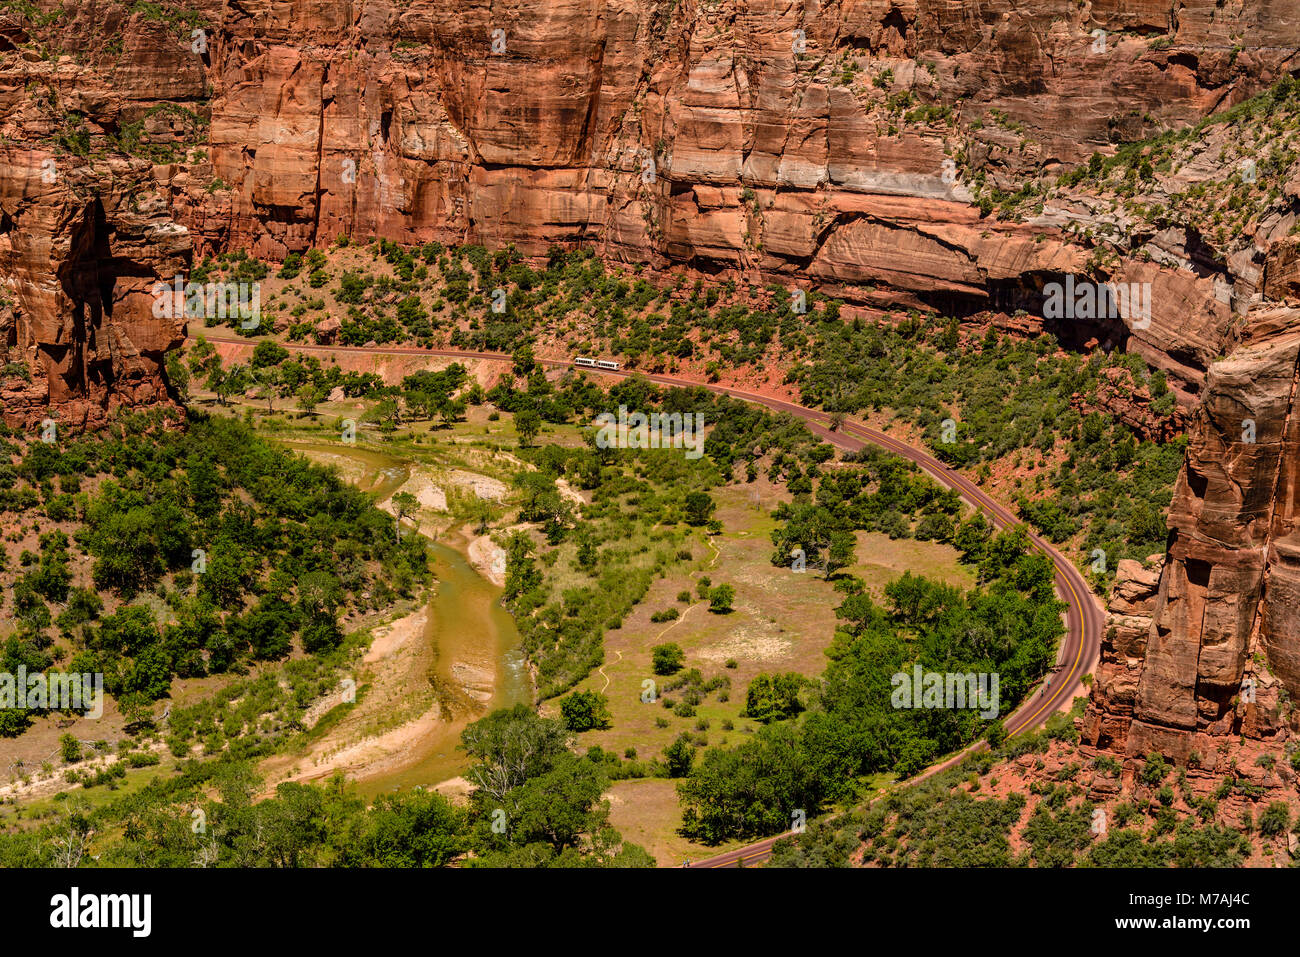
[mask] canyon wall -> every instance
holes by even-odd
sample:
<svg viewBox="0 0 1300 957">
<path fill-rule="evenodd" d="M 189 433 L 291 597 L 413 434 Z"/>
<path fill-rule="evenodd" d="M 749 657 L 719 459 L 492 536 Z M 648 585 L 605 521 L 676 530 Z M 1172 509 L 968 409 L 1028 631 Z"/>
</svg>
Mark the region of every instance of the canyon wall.
<svg viewBox="0 0 1300 957">
<path fill-rule="evenodd" d="M 177 152 L 131 159 L 129 181 L 166 198 L 150 215 L 174 220 L 197 255 L 239 248 L 268 261 L 344 236 L 516 245 L 533 255 L 556 243 L 589 245 L 608 258 L 810 285 L 870 306 L 1037 315 L 1044 282 L 1087 271 L 1091 244 L 1077 242 L 1064 227 L 1104 223 L 1086 203 L 1048 206 L 1027 222 L 984 216 L 970 199 L 989 188 L 1015 193 L 1031 171 L 1063 169 L 1124 141 L 1193 122 L 1259 91 L 1286 71 L 1300 42 L 1300 15 L 1291 3 L 1208 0 L 825 0 L 242 0 L 144 5 L 95 0 L 60 11 L 42 0 L 36 17 L 0 10 L 0 136 L 9 161 L 0 173 L 0 209 L 19 235 L 54 229 L 71 249 L 70 223 L 91 216 L 108 232 L 107 248 L 89 254 L 115 308 L 91 315 L 85 331 L 70 317 L 79 298 L 55 277 L 85 268 L 41 259 L 34 246 L 0 257 L 0 279 L 11 291 L 8 344 L 49 387 L 4 383 L 26 408 L 78 394 L 100 408 L 111 403 L 92 377 L 129 402 L 162 394 L 157 358 L 175 336 L 144 318 L 130 299 L 140 280 L 166 277 L 183 239 L 153 249 L 108 200 L 100 213 L 72 194 L 32 192 L 31 170 L 50 157 L 93 184 L 121 182 L 102 160 L 145 135 L 152 143 L 175 139 Z M 1168 230 L 1129 237 L 1107 277 L 1155 285 L 1152 322 L 1140 329 L 1127 317 L 1052 328 L 1077 346 L 1127 347 L 1167 370 L 1179 400 L 1191 405 L 1234 320 L 1255 297 L 1256 253 L 1230 263 L 1202 255 L 1197 239 Z M 84 128 L 90 153 L 61 149 L 70 115 Z M 92 356 L 81 373 L 69 354 Z"/>
<path fill-rule="evenodd" d="M 176 209 L 203 251 L 232 245 L 273 260 L 341 235 L 517 246 L 536 255 L 553 243 L 591 245 L 609 259 L 747 273 L 763 280 L 810 284 L 851 301 L 956 312 L 1039 310 L 1044 282 L 1086 269 L 1088 249 L 1062 233 L 1064 223 L 1094 225 L 1088 208 L 1044 209 L 1033 222 L 986 219 L 973 204 L 968 174 L 1013 193 L 1031 170 L 1065 168 L 1115 144 L 1190 123 L 1255 93 L 1286 71 L 1300 42 L 1300 13 L 1285 3 L 950 0 L 714 0 L 468 0 L 230 3 L 214 21 L 207 74 L 212 87 L 209 166 L 192 171 L 198 188 L 177 196 Z M 1200 262 L 1194 236 L 1136 235 L 1111 278 L 1155 284 L 1154 315 L 1147 329 L 1119 320 L 1053 330 L 1081 345 L 1128 346 L 1168 372 L 1179 398 L 1191 402 L 1248 291 L 1237 288 L 1259 263 Z"/>
<path fill-rule="evenodd" d="M 1300 309 L 1280 306 L 1253 314 L 1238 348 L 1210 368 L 1205 398 L 1191 425 L 1188 458 L 1178 482 L 1169 518 L 1170 536 L 1167 554 L 1147 568 L 1124 562 L 1111 603 L 1109 626 L 1083 730 L 1084 743 L 1134 759 L 1155 751 L 1221 776 L 1228 764 L 1263 783 L 1279 783 L 1270 770 L 1242 760 L 1234 752 L 1284 749 L 1296 727 L 1292 702 L 1300 696 L 1300 434 L 1296 409 L 1300 354 Z M 1293 778 L 1284 765 L 1281 779 Z"/>
<path fill-rule="evenodd" d="M 198 96 L 204 88 L 203 72 L 147 25 L 132 33 L 127 26 L 135 21 L 118 6 L 103 6 L 69 14 L 62 28 L 87 43 L 105 30 L 117 30 L 127 37 L 118 70 L 105 72 L 70 56 L 42 57 L 29 48 L 33 37 L 11 10 L 0 15 L 0 252 L 0 416 L 6 424 L 31 432 L 48 420 L 73 431 L 100 426 L 119 408 L 176 406 L 164 373 L 165 356 L 184 341 L 183 321 L 155 317 L 153 285 L 189 270 L 192 243 L 188 231 L 174 220 L 170 206 L 172 168 L 121 153 L 92 150 L 93 142 L 68 135 L 67 117 L 84 115 L 94 129 L 116 131 L 154 105 L 158 93 L 180 97 Z"/>
<path fill-rule="evenodd" d="M 189 236 L 171 220 L 148 170 L 132 169 L 121 161 L 99 168 L 83 168 L 47 182 L 49 167 L 32 166 L 28 155 L 0 148 L 0 274 L 4 274 L 6 295 L 14 297 L 0 314 L 0 399 L 6 424 L 29 431 L 48 421 L 74 431 L 103 425 L 116 409 L 174 405 L 162 373 L 166 354 L 184 341 L 181 322 L 154 316 L 153 280 L 179 274 L 189 265 Z"/>
</svg>

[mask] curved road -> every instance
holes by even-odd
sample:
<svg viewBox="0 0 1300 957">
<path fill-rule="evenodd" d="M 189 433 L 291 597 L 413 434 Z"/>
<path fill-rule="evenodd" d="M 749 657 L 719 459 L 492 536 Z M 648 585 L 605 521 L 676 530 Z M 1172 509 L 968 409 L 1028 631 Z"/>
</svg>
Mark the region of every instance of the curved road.
<svg viewBox="0 0 1300 957">
<path fill-rule="evenodd" d="M 1067 605 L 1066 635 L 1059 649 L 1057 667 L 1044 685 L 1003 722 L 1009 735 L 1038 727 L 1060 709 L 1069 707 L 1084 675 L 1090 671 L 1098 655 L 1105 617 L 1081 573 L 1071 562 L 1040 537 L 1030 533 L 1031 544 L 1053 562 L 1057 593 Z M 614 371 L 575 366 L 571 361 L 539 359 L 538 363 L 551 368 L 579 368 L 598 374 L 617 377 L 640 376 L 658 384 L 681 387 L 701 386 L 713 392 L 752 402 L 802 419 L 814 434 L 844 450 L 855 451 L 874 444 L 913 462 L 941 484 L 959 492 L 969 503 L 983 511 L 998 528 L 1020 524 L 1012 512 L 982 491 L 970 479 L 926 453 L 867 426 L 844 420 L 837 431 L 829 428 L 830 414 L 789 402 L 729 387 L 670 376 L 625 370 Z M 460 350 L 432 350 L 413 347 L 340 347 L 285 344 L 299 352 L 342 353 L 459 358 L 512 362 L 510 355 Z M 771 837 L 691 865 L 695 867 L 737 867 L 764 862 L 770 855 L 773 844 L 788 834 Z M 986 746 L 982 740 L 906 782 L 917 783 L 956 764 L 972 752 Z M 205 336 L 212 343 L 253 347 L 257 340 L 229 337 Z"/>
</svg>

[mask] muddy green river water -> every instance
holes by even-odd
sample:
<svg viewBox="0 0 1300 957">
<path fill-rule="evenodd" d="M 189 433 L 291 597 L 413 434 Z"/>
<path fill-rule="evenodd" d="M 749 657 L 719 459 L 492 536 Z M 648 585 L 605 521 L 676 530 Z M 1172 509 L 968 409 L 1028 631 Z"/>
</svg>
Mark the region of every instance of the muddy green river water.
<svg viewBox="0 0 1300 957">
<path fill-rule="evenodd" d="M 458 685 L 466 672 L 493 674 L 491 698 L 477 703 L 471 720 L 494 709 L 532 702 L 532 686 L 513 619 L 499 603 L 502 590 L 477 572 L 463 553 L 463 538 L 430 543 L 430 567 L 437 584 L 427 607 L 427 624 L 424 637 L 434 657 L 437 679 L 448 686 Z M 358 781 L 358 791 L 369 797 L 398 789 L 407 790 L 418 785 L 429 786 L 461 774 L 471 762 L 459 747 L 461 721 L 448 725 L 441 724 L 413 750 L 413 760 L 396 771 Z M 413 464 L 395 456 L 335 444 L 283 441 L 284 446 L 340 466 L 348 480 L 380 501 L 388 497 L 409 478 Z"/>
</svg>

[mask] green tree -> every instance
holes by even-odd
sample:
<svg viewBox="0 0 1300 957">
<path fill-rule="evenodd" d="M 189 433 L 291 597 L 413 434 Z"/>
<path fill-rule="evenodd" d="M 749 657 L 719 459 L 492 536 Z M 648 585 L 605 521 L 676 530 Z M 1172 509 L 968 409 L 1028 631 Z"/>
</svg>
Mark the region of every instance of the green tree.
<svg viewBox="0 0 1300 957">
<path fill-rule="evenodd" d="M 685 661 L 685 654 L 679 645 L 672 643 L 666 643 L 652 647 L 652 662 L 654 673 L 661 676 L 671 675 L 681 669 Z"/>
<path fill-rule="evenodd" d="M 190 374 L 178 353 L 172 352 L 167 355 L 165 363 L 167 379 L 174 389 L 178 398 L 183 402 L 189 399 Z"/>
<path fill-rule="evenodd" d="M 470 725 L 462 733 L 462 745 L 467 753 L 479 761 L 466 775 L 489 801 L 499 805 L 508 793 L 551 767 L 559 755 L 568 753 L 569 733 L 559 721 L 540 717 L 528 706 L 520 704 L 511 709 L 501 709 Z"/>
<path fill-rule="evenodd" d="M 593 691 L 577 691 L 561 700 L 561 719 L 568 730 L 574 732 L 583 732 L 591 730 L 609 728 L 611 719 L 607 696 Z"/>
<path fill-rule="evenodd" d="M 824 506 L 803 502 L 789 506 L 784 510 L 785 524 L 774 529 L 771 534 L 772 543 L 777 547 L 771 559 L 773 564 L 788 565 L 795 548 L 803 549 L 806 563 L 813 564 L 823 559 L 823 553 L 832 550 L 824 559 L 827 579 L 835 569 L 852 562 L 853 537 L 850 530 L 844 527 L 844 522 Z"/>
<path fill-rule="evenodd" d="M 790 827 L 793 813 L 798 810 L 811 819 L 825 801 L 826 783 L 820 762 L 804 747 L 796 729 L 786 722 L 764 726 L 754 738 L 733 749 L 709 749 L 700 763 L 677 786 L 683 809 L 682 832 L 691 838 L 709 844 L 783 832 Z"/>
<path fill-rule="evenodd" d="M 716 508 L 716 504 L 706 492 L 700 491 L 692 491 L 686 495 L 684 505 L 685 522 L 693 526 L 700 526 L 705 524 L 710 518 Z"/>
<path fill-rule="evenodd" d="M 465 812 L 453 805 L 436 791 L 417 790 L 409 793 L 379 796 L 369 811 L 351 820 L 352 826 L 345 841 L 341 842 L 340 865 L 390 868 L 445 867 L 469 849 Z"/>
<path fill-rule="evenodd" d="M 214 346 L 201 333 L 186 354 L 186 362 L 191 373 L 197 376 L 201 374 L 206 375 L 210 373 L 214 365 L 220 366 L 220 359 Z"/>
<path fill-rule="evenodd" d="M 575 558 L 579 568 L 587 572 L 594 569 L 599 557 L 599 552 L 595 541 L 589 533 L 579 537 Z"/>
<path fill-rule="evenodd" d="M 377 402 L 365 416 L 366 419 L 377 423 L 380 431 L 387 433 L 393 432 L 402 422 L 401 412 L 397 402 L 394 398 L 388 397 Z"/>
<path fill-rule="evenodd" d="M 81 760 L 82 756 L 82 752 L 80 743 L 71 733 L 65 733 L 59 739 L 61 759 L 68 764 L 75 763 Z"/>
<path fill-rule="evenodd" d="M 521 410 L 515 414 L 514 424 L 521 444 L 525 446 L 529 445 L 540 432 L 541 420 L 537 412 L 530 408 Z"/>
<path fill-rule="evenodd" d="M 309 382 L 305 382 L 298 389 L 296 393 L 299 407 L 309 415 L 313 413 L 324 397 L 323 391 L 315 385 Z"/>
<path fill-rule="evenodd" d="M 289 351 L 277 341 L 267 339 L 258 342 L 254 350 L 250 363 L 251 369 L 256 370 L 268 367 L 277 366 L 289 358 Z"/>
<path fill-rule="evenodd" d="M 397 539 L 401 539 L 401 523 L 403 518 L 413 515 L 417 512 L 419 505 L 418 501 L 414 495 L 408 492 L 402 491 L 393 495 L 391 500 L 395 515 Z"/>
<path fill-rule="evenodd" d="M 713 587 L 709 592 L 709 610 L 714 613 L 723 614 L 730 613 L 733 609 L 733 604 L 735 597 L 735 590 L 733 586 L 724 583 Z"/>
<path fill-rule="evenodd" d="M 687 776 L 692 768 L 694 756 L 694 748 L 688 734 L 682 733 L 664 750 L 665 764 L 670 778 L 682 778 Z"/>
<path fill-rule="evenodd" d="M 535 366 L 535 355 L 531 343 L 525 342 L 516 347 L 512 353 L 512 370 L 514 375 L 519 378 L 525 378 L 532 372 Z"/>
<path fill-rule="evenodd" d="M 824 578 L 829 580 L 832 574 L 842 568 L 852 565 L 855 561 L 856 538 L 851 531 L 844 529 L 832 531 L 824 560 Z"/>
<path fill-rule="evenodd" d="M 508 825 L 508 840 L 515 845 L 545 844 L 554 853 L 580 849 L 584 837 L 607 825 L 608 806 L 600 801 L 609 780 L 595 764 L 566 752 L 557 756 L 547 771 L 525 781 L 511 792 L 503 803 Z"/>
</svg>

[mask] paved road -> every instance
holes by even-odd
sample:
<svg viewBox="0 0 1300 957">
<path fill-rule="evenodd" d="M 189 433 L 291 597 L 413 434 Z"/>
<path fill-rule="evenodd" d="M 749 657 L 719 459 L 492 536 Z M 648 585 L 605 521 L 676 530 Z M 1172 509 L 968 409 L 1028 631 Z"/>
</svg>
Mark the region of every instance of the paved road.
<svg viewBox="0 0 1300 957">
<path fill-rule="evenodd" d="M 1009 735 L 1041 726 L 1053 713 L 1070 706 L 1082 680 L 1098 657 L 1105 616 L 1078 568 L 1042 538 L 1030 534 L 1031 544 L 1049 558 L 1054 567 L 1057 592 L 1066 604 L 1066 636 L 1059 649 L 1057 668 L 1045 684 L 1003 722 Z M 972 505 L 982 510 L 998 528 L 1018 524 L 1014 515 L 965 476 L 926 453 L 865 425 L 845 420 L 837 430 L 831 430 L 829 413 L 729 387 L 658 374 L 588 369 L 591 373 L 619 377 L 638 375 L 659 384 L 683 387 L 698 386 L 800 417 L 816 435 L 842 449 L 856 451 L 872 443 L 917 464 L 941 484 L 959 492 Z M 459 350 L 431 350 L 412 347 L 345 347 L 290 345 L 290 349 L 305 352 L 447 357 L 511 362 L 510 355 Z M 786 835 L 777 835 L 690 865 L 696 867 L 736 867 L 761 863 L 770 856 L 772 845 Z M 914 784 L 950 767 L 986 744 L 981 741 L 909 780 Z M 230 337 L 206 336 L 213 343 L 253 345 L 253 340 Z M 550 368 L 577 368 L 570 360 L 537 360 Z"/>
</svg>

